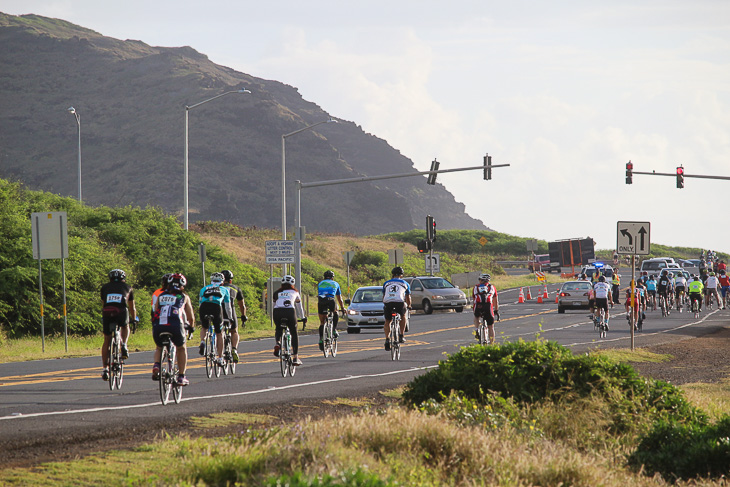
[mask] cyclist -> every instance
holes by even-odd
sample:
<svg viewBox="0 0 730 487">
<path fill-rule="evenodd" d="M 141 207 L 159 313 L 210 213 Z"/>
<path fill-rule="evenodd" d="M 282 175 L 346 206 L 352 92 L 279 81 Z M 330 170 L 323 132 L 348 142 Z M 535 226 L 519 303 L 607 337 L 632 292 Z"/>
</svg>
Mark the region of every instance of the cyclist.
<svg viewBox="0 0 730 487">
<path fill-rule="evenodd" d="M 168 286 L 168 282 L 169 278 L 172 274 L 168 273 L 162 276 L 160 287 L 152 293 L 151 310 L 151 315 L 154 320 L 154 313 L 158 297 L 166 290 Z"/>
<path fill-rule="evenodd" d="M 606 281 L 605 276 L 600 276 L 598 282 L 594 285 L 595 303 L 595 319 L 598 319 L 600 315 L 600 309 L 604 309 L 605 313 L 605 322 L 606 330 L 608 330 L 609 316 L 609 308 L 608 303 L 611 292 L 611 286 Z"/>
<path fill-rule="evenodd" d="M 211 323 L 208 323 L 204 316 L 212 316 L 212 323 L 216 337 L 216 361 L 222 368 L 225 364 L 222 356 L 223 348 L 223 341 L 221 335 L 221 327 L 224 315 L 224 308 L 227 317 L 232 315 L 230 295 L 228 289 L 222 285 L 225 277 L 220 273 L 216 272 L 211 275 L 211 283 L 201 289 L 199 296 L 200 300 L 199 313 L 201 320 L 201 341 L 199 347 L 199 355 L 205 354 L 205 342 Z"/>
<path fill-rule="evenodd" d="M 402 279 L 404 272 L 402 267 L 398 266 L 393 268 L 391 272 L 392 278 L 383 284 L 384 298 L 383 296 L 385 320 L 384 328 L 385 336 L 385 350 L 389 352 L 390 346 L 389 337 L 393 312 L 397 312 L 400 316 L 399 343 L 405 343 L 406 311 L 411 305 L 411 296 L 410 285 Z"/>
<path fill-rule="evenodd" d="M 668 303 L 670 310 L 673 306 L 675 298 L 674 279 L 674 274 L 673 272 L 669 272 L 668 271 L 667 276 L 669 280 L 668 293 L 669 298 Z"/>
<path fill-rule="evenodd" d="M 129 334 L 129 322 L 136 319 L 136 309 L 134 299 L 134 292 L 131 286 L 125 282 L 126 278 L 125 272 L 120 269 L 115 269 L 108 272 L 109 282 L 102 286 L 100 292 L 102 304 L 102 319 L 104 340 L 101 351 L 101 356 L 103 365 L 102 378 L 105 382 L 109 380 L 109 349 L 113 334 L 117 325 L 120 329 L 122 342 L 121 347 L 122 359 L 128 359 L 127 341 Z"/>
<path fill-rule="evenodd" d="M 642 320 L 646 319 L 645 313 L 647 305 L 647 298 L 648 292 L 647 294 L 646 286 L 643 280 L 639 279 L 636 284 L 636 287 L 639 291 L 641 316 Z"/>
<path fill-rule="evenodd" d="M 670 281 L 668 277 L 668 272 L 665 268 L 662 272 L 657 282 L 657 295 L 660 297 L 664 297 L 665 301 L 665 306 L 669 307 L 669 298 L 668 296 Z"/>
<path fill-rule="evenodd" d="M 494 326 L 495 318 L 499 320 L 499 306 L 497 292 L 495 286 L 490 283 L 491 276 L 487 273 L 484 273 L 479 276 L 479 283 L 473 287 L 473 306 L 475 334 L 475 338 L 479 341 L 479 321 L 482 316 L 487 325 L 490 345 L 495 343 Z"/>
<path fill-rule="evenodd" d="M 723 305 L 722 309 L 726 309 L 727 305 L 728 296 L 730 295 L 730 278 L 724 269 L 722 269 L 719 276 L 718 280 L 721 288 L 721 292 L 723 300 Z"/>
<path fill-rule="evenodd" d="M 649 278 L 646 283 L 647 297 L 647 303 L 651 305 L 651 310 L 656 310 L 657 305 L 656 301 L 657 283 L 656 277 L 653 273 Z"/>
<path fill-rule="evenodd" d="M 320 351 L 324 350 L 323 334 L 325 321 L 327 317 L 327 312 L 332 310 L 333 316 L 333 324 L 334 336 L 338 337 L 337 327 L 338 321 L 338 315 L 335 300 L 338 302 L 340 311 L 345 309 L 341 295 L 341 289 L 339 284 L 334 279 L 334 271 L 328 270 L 323 273 L 324 280 L 318 283 L 318 312 L 320 324 L 319 329 L 319 347 Z"/>
<path fill-rule="evenodd" d="M 230 326 L 232 353 L 232 358 L 234 363 L 238 363 L 239 359 L 237 351 L 237 347 L 239 343 L 238 322 L 237 317 L 233 305 L 234 301 L 238 303 L 238 307 L 241 315 L 241 326 L 244 327 L 247 320 L 245 302 L 242 291 L 239 287 L 232 283 L 233 273 L 229 270 L 220 271 L 224 278 L 223 285 L 229 291 L 232 313 L 229 318 L 225 318 L 229 320 Z"/>
<path fill-rule="evenodd" d="M 677 305 L 677 309 L 681 312 L 684 302 L 686 286 L 687 283 L 683 273 L 679 271 L 674 279 L 675 301 Z"/>
<path fill-rule="evenodd" d="M 698 308 L 700 312 L 701 310 L 703 299 L 704 287 L 701 280 L 698 276 L 694 276 L 692 281 L 688 285 L 688 291 L 690 302 L 691 303 L 696 300 L 698 303 Z M 692 306 L 692 304 L 689 305 Z"/>
<path fill-rule="evenodd" d="M 641 305 L 641 296 L 640 291 L 637 285 L 635 283 L 634 294 L 634 305 L 631 309 L 631 288 L 630 286 L 626 288 L 626 299 L 625 304 L 626 316 L 627 320 L 630 320 L 633 311 L 634 323 L 635 323 L 634 328 L 637 329 L 639 325 L 643 324 L 643 319 L 639 313 L 639 309 Z"/>
<path fill-rule="evenodd" d="M 718 278 L 716 276 L 715 272 L 710 272 L 705 284 L 706 288 L 705 294 L 706 296 L 706 303 L 708 310 L 711 305 L 713 294 L 716 301 L 719 309 L 720 305 L 721 305 L 717 288 L 718 288 L 719 282 Z"/>
<path fill-rule="evenodd" d="M 718 271 L 719 274 L 722 270 L 723 271 L 727 272 L 727 266 L 724 261 L 725 260 L 720 260 L 718 266 L 717 265 Z"/>
<path fill-rule="evenodd" d="M 154 353 L 152 376 L 152 380 L 158 381 L 160 377 L 160 362 L 163 343 L 160 336 L 163 332 L 172 334 L 171 341 L 176 347 L 176 356 L 178 367 L 177 383 L 182 386 L 188 385 L 189 381 L 186 377 L 187 352 L 185 327 L 189 324 L 194 330 L 195 322 L 195 316 L 190 297 L 184 291 L 187 282 L 185 276 L 179 273 L 170 274 L 167 286 L 157 298 L 153 312 L 153 339 L 157 347 Z"/>
<path fill-rule="evenodd" d="M 294 287 L 295 283 L 295 278 L 290 275 L 285 275 L 282 279 L 281 287 L 273 293 L 273 320 L 276 325 L 275 338 L 276 343 L 273 351 L 274 355 L 278 357 L 281 346 L 281 339 L 283 331 L 280 325 L 283 318 L 287 319 L 287 325 L 292 337 L 292 363 L 297 366 L 302 365 L 302 361 L 298 357 L 298 348 L 299 344 L 297 326 L 297 316 L 302 316 L 302 321 L 306 326 L 307 320 L 298 290 Z"/>
</svg>

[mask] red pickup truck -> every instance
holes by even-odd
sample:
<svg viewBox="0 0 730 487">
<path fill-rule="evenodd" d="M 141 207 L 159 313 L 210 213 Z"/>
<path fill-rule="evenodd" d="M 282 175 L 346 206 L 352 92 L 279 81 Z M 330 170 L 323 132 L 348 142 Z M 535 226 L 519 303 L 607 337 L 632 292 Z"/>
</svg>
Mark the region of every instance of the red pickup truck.
<svg viewBox="0 0 730 487">
<path fill-rule="evenodd" d="M 534 255 L 534 260 L 528 263 L 528 268 L 530 272 L 541 271 L 546 272 L 550 272 L 550 258 L 549 254 Z"/>
</svg>

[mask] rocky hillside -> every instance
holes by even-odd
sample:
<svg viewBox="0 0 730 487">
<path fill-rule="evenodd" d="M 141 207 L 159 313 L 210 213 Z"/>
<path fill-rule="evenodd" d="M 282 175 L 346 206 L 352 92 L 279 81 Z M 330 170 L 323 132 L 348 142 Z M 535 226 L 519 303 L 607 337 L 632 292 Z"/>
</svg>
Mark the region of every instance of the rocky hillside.
<svg viewBox="0 0 730 487">
<path fill-rule="evenodd" d="M 277 81 L 264 80 L 213 63 L 190 47 L 154 47 L 137 40 L 117 40 L 61 20 L 32 15 L 14 16 L 0 13 L 0 140 L 0 177 L 21 181 L 31 188 L 77 196 L 77 123 L 67 109 L 73 105 L 81 118 L 83 200 L 89 204 L 157 206 L 182 216 L 185 107 L 231 90 L 250 89 L 251 95 L 232 94 L 190 111 L 189 148 L 190 174 L 190 220 L 226 220 L 245 226 L 280 227 L 281 218 L 281 135 L 336 116 L 301 97 L 296 88 Z M 428 186 L 423 176 L 307 189 L 302 192 L 302 224 L 312 230 L 365 235 L 424 227 L 426 214 L 435 216 L 440 228 L 485 229 L 484 223 L 467 215 L 463 206 L 442 185 Z M 374 135 L 365 133 L 355 122 L 322 125 L 287 140 L 287 204 L 289 228 L 294 226 L 294 181 L 312 182 L 415 171 L 412 161 Z"/>
</svg>

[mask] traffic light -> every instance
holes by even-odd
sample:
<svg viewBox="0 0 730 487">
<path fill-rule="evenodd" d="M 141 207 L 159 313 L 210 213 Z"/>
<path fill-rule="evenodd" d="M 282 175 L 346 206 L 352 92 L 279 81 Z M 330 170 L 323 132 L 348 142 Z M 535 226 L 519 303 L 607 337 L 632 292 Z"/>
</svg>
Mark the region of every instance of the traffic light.
<svg viewBox="0 0 730 487">
<path fill-rule="evenodd" d="M 417 243 L 418 253 L 423 253 L 428 252 L 431 248 L 430 241 L 428 240 L 419 240 Z"/>
<path fill-rule="evenodd" d="M 484 156 L 484 180 L 491 180 L 492 176 L 492 168 L 491 170 L 492 162 L 492 158 L 488 154 Z"/>
<path fill-rule="evenodd" d="M 435 185 L 436 181 L 437 174 L 433 173 L 435 174 L 429 174 L 427 180 L 427 184 L 431 185 Z M 431 167 L 430 171 L 438 171 L 440 164 L 435 158 L 431 163 Z"/>
<path fill-rule="evenodd" d="M 676 185 L 678 189 L 680 189 L 684 188 L 684 170 L 682 166 L 680 166 L 676 168 Z"/>
<path fill-rule="evenodd" d="M 632 184 L 633 170 L 633 165 L 631 161 L 630 161 L 626 163 L 626 184 Z"/>
<path fill-rule="evenodd" d="M 429 214 L 426 219 L 426 238 L 429 242 L 433 242 L 435 240 L 435 236 L 436 224 L 434 218 Z"/>
</svg>

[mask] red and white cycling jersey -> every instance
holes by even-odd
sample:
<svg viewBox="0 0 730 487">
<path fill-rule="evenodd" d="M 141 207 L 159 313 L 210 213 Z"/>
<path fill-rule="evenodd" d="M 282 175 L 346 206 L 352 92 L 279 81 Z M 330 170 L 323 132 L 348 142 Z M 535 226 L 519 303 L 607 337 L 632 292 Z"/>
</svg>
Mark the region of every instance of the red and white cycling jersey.
<svg viewBox="0 0 730 487">
<path fill-rule="evenodd" d="M 721 287 L 726 287 L 730 286 L 730 276 L 726 275 L 720 275 L 719 279 L 719 283 Z"/>
<path fill-rule="evenodd" d="M 473 291 L 473 302 L 474 306 L 484 303 L 493 303 L 493 300 L 497 293 L 495 287 L 490 283 L 481 283 L 474 286 Z"/>
</svg>

